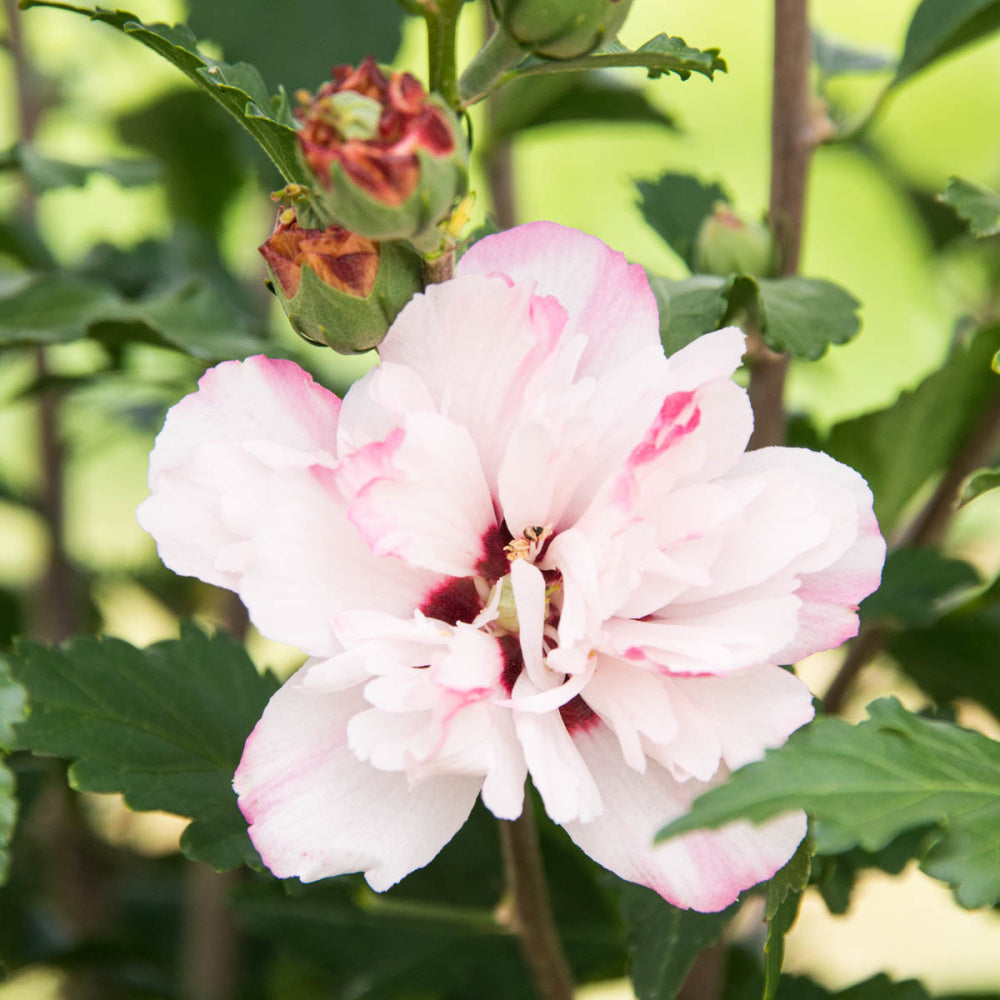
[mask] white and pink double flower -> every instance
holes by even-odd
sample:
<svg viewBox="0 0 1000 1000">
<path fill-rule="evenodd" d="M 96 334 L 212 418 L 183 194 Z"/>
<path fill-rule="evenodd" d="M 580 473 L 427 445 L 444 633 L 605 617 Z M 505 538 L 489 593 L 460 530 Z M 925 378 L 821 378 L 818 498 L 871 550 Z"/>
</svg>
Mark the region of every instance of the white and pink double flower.
<svg viewBox="0 0 1000 1000">
<path fill-rule="evenodd" d="M 402 311 L 380 349 L 381 363 L 339 400 L 292 363 L 260 357 L 218 365 L 170 413 L 151 458 L 150 497 L 138 515 L 170 568 L 237 591 L 263 634 L 304 648 L 311 659 L 274 697 L 247 743 L 234 783 L 254 843 L 273 874 L 310 880 L 358 870 L 380 891 L 431 860 L 463 824 L 478 796 L 498 818 L 517 818 L 529 774 L 549 814 L 596 862 L 684 907 L 717 911 L 786 862 L 806 830 L 804 814 L 788 814 L 757 828 L 743 822 L 653 846 L 653 834 L 713 783 L 782 742 L 813 715 L 810 692 L 780 665 L 841 643 L 857 631 L 856 604 L 878 584 L 884 549 L 863 479 L 825 455 L 784 447 L 744 453 L 753 422 L 746 393 L 731 380 L 745 346 L 735 328 L 708 334 L 667 360 L 660 345 L 656 305 L 642 271 L 592 237 L 548 223 L 535 223 L 483 240 L 465 253 L 454 280 L 428 288 Z"/>
</svg>

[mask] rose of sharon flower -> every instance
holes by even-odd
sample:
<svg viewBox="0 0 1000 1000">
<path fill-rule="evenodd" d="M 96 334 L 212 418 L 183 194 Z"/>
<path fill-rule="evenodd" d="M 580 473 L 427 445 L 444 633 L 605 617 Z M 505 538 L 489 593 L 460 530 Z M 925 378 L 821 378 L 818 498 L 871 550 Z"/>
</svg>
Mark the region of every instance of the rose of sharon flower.
<svg viewBox="0 0 1000 1000">
<path fill-rule="evenodd" d="M 519 816 L 528 774 L 550 815 L 597 863 L 683 907 L 717 911 L 786 863 L 806 830 L 802 812 L 755 827 L 744 821 L 653 846 L 654 833 L 735 768 L 759 758 L 813 716 L 809 690 L 780 665 L 843 642 L 857 631 L 856 604 L 877 586 L 884 550 L 866 485 L 856 473 L 822 454 L 782 447 L 743 453 L 753 424 L 747 396 L 730 378 L 745 348 L 738 329 L 711 332 L 667 360 L 660 345 L 656 305 L 642 271 L 593 237 L 549 223 L 534 223 L 480 241 L 461 259 L 455 280 L 430 287 L 404 307 L 380 348 L 381 363 L 339 400 L 291 362 L 255 358 L 218 365 L 170 413 L 151 457 L 151 495 L 139 512 L 168 567 L 237 591 L 263 634 L 302 647 L 311 658 L 274 696 L 248 741 L 234 782 L 255 846 L 274 875 L 310 880 L 359 870 L 380 891 L 431 860 L 463 824 L 478 796 L 502 820 Z"/>
</svg>

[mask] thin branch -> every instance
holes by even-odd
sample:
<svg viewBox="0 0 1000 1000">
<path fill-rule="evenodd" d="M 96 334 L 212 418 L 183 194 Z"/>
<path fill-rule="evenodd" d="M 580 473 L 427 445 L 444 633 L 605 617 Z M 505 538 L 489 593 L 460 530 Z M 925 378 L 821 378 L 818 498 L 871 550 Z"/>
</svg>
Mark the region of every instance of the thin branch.
<svg viewBox="0 0 1000 1000">
<path fill-rule="evenodd" d="M 446 281 L 454 277 L 455 269 L 455 248 L 452 246 L 433 258 L 424 258 L 424 278 L 425 286 Z"/>
<path fill-rule="evenodd" d="M 769 217 L 777 241 L 781 275 L 788 276 L 798 272 L 809 161 L 815 146 L 810 100 L 809 77 L 811 46 L 807 0 L 775 0 L 771 142 L 771 180 Z M 750 371 L 749 394 L 755 418 L 755 429 L 748 447 L 758 448 L 781 443 L 784 437 L 784 416 L 783 395 L 789 357 L 769 351 L 759 334 L 749 336 L 748 359 Z"/>
<path fill-rule="evenodd" d="M 538 995 L 543 1000 L 572 1000 L 574 993 L 572 974 L 562 949 L 551 908 L 532 811 L 530 798 L 526 796 L 521 816 L 513 821 L 499 821 L 500 838 L 511 908 L 508 923 L 518 936 L 522 952 L 531 971 Z"/>
</svg>

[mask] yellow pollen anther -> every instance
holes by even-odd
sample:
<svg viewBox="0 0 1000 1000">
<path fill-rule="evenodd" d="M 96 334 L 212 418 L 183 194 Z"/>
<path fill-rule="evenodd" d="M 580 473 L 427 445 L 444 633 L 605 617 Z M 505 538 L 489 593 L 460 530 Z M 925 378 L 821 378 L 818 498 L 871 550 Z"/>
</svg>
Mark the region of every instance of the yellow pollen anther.
<svg viewBox="0 0 1000 1000">
<path fill-rule="evenodd" d="M 547 539 L 552 535 L 553 531 L 551 524 L 544 526 L 530 526 L 525 528 L 520 538 L 514 539 L 504 547 L 509 563 L 519 559 L 533 560 L 541 550 Z"/>
</svg>

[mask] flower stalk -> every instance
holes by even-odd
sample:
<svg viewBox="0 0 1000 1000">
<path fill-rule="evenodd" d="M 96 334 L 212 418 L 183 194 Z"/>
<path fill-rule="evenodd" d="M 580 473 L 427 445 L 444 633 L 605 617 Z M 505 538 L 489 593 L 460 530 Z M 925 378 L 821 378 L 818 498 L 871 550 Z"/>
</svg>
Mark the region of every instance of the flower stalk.
<svg viewBox="0 0 1000 1000">
<path fill-rule="evenodd" d="M 529 967 L 539 996 L 543 1000 L 573 1000 L 572 974 L 562 949 L 552 911 L 540 853 L 530 797 L 526 796 L 522 813 L 515 821 L 499 821 L 501 847 L 510 901 L 509 925 L 518 936 L 522 952 Z"/>
<path fill-rule="evenodd" d="M 429 89 L 441 95 L 451 107 L 457 109 L 459 105 L 457 81 L 457 57 L 456 52 L 458 16 L 465 0 L 437 0 L 437 2 L 422 4 L 420 11 L 426 22 L 428 45 Z"/>
</svg>

